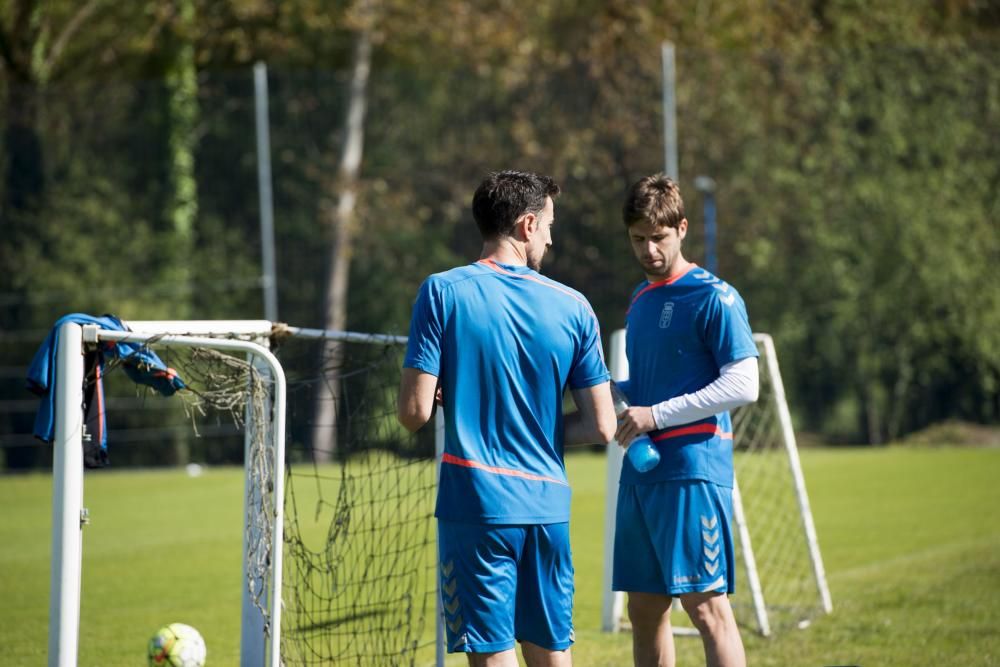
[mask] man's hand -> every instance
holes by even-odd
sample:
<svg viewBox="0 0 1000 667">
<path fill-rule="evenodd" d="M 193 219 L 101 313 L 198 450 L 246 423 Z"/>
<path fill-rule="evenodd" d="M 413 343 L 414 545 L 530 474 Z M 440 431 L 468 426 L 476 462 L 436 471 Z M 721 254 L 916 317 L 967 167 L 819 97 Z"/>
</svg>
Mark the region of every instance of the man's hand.
<svg viewBox="0 0 1000 667">
<path fill-rule="evenodd" d="M 637 435 L 647 432 L 656 428 L 651 406 L 631 406 L 618 415 L 618 426 L 615 438 L 622 447 L 626 448 Z"/>
</svg>

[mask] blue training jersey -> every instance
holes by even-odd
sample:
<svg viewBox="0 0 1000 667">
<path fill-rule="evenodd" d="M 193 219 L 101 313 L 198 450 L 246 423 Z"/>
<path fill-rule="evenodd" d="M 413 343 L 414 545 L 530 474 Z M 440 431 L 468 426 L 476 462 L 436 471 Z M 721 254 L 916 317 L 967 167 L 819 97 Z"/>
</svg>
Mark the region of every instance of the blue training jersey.
<svg viewBox="0 0 1000 667">
<path fill-rule="evenodd" d="M 583 389 L 609 380 L 603 356 L 598 322 L 590 305 L 581 294 L 526 267 L 483 261 L 429 276 L 421 286 L 414 306 L 404 366 L 440 377 L 446 428 L 444 451 L 439 478 L 436 517 L 452 521 L 497 524 L 536 524 L 569 521 L 570 493 L 563 461 L 563 395 L 565 388 Z"/>
<path fill-rule="evenodd" d="M 635 289 L 626 318 L 626 351 L 629 367 L 629 380 L 625 386 L 632 405 L 648 406 L 701 389 L 718 378 L 722 366 L 741 359 L 758 356 L 743 300 L 734 287 L 693 264 L 687 272 L 677 277 L 653 283 L 645 281 Z M 731 417 L 727 411 L 706 419 L 649 433 L 661 454 L 661 463 L 648 473 L 640 473 L 627 462 L 622 466 L 621 484 L 637 484 L 682 479 L 700 479 L 731 488 L 733 484 L 733 438 Z"/>
</svg>

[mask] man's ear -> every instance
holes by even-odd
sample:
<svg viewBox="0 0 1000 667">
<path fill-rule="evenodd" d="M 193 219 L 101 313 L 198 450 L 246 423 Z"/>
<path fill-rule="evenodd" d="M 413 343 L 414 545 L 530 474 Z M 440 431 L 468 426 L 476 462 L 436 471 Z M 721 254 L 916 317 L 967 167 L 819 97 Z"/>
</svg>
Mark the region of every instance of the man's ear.
<svg viewBox="0 0 1000 667">
<path fill-rule="evenodd" d="M 679 240 L 683 240 L 686 234 L 688 227 L 688 222 L 686 218 L 683 218 L 679 223 L 677 228 Z"/>
<path fill-rule="evenodd" d="M 538 231 L 539 224 L 537 215 L 533 213 L 525 213 L 516 221 L 515 226 L 520 236 L 520 240 L 527 241 Z"/>
</svg>

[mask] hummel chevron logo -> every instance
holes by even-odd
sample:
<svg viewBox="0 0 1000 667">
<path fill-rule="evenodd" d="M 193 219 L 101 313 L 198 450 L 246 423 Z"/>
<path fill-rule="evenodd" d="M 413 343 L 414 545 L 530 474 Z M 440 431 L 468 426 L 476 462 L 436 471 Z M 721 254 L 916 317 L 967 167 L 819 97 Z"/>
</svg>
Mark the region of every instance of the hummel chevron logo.
<svg viewBox="0 0 1000 667">
<path fill-rule="evenodd" d="M 449 603 L 444 604 L 449 616 L 450 614 L 452 617 L 460 606 L 460 600 L 456 597 Z"/>
<path fill-rule="evenodd" d="M 714 575 L 718 569 L 719 565 L 718 563 L 712 563 L 706 562 L 704 565 L 706 570 L 710 575 Z"/>
<path fill-rule="evenodd" d="M 460 614 L 454 621 L 448 621 L 447 624 L 450 630 L 455 633 L 462 627 L 463 619 Z"/>
<path fill-rule="evenodd" d="M 701 516 L 701 522 L 703 527 L 708 530 L 711 530 L 715 528 L 717 524 L 717 517 L 712 517 L 710 521 L 706 516 Z"/>
<path fill-rule="evenodd" d="M 706 531 L 702 531 L 703 540 L 709 544 L 715 544 L 718 540 L 719 536 L 719 532 L 717 531 L 710 533 Z"/>
<path fill-rule="evenodd" d="M 442 572 L 445 578 L 450 577 L 454 569 L 454 561 L 452 560 L 447 563 L 442 564 L 441 567 Z"/>
<path fill-rule="evenodd" d="M 707 546 L 703 548 L 703 552 L 708 560 L 715 560 L 718 556 L 720 552 L 720 545 L 716 545 L 716 547 L 710 550 Z"/>
<path fill-rule="evenodd" d="M 732 306 L 735 300 L 735 294 L 730 294 L 719 299 L 727 306 Z"/>
<path fill-rule="evenodd" d="M 453 597 L 455 592 L 457 588 L 457 581 L 453 580 L 451 582 L 447 583 L 442 586 L 442 590 L 445 594 L 449 598 Z"/>
<path fill-rule="evenodd" d="M 705 280 L 713 277 L 712 274 L 707 271 L 702 270 L 694 274 L 694 277 L 700 280 Z"/>
<path fill-rule="evenodd" d="M 723 282 L 720 284 L 712 284 L 712 287 L 725 294 L 729 289 L 728 283 Z"/>
</svg>

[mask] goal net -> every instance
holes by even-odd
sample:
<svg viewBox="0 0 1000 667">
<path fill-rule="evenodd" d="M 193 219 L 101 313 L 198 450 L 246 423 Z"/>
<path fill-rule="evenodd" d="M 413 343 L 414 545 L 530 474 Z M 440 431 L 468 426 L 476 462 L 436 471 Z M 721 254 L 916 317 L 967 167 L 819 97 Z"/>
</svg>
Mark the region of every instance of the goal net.
<svg viewBox="0 0 1000 667">
<path fill-rule="evenodd" d="M 289 665 L 410 665 L 434 659 L 435 642 L 436 548 L 433 514 L 436 479 L 434 435 L 428 428 L 413 436 L 396 421 L 396 400 L 405 339 L 386 336 L 333 337 L 321 331 L 293 329 L 279 339 L 277 352 L 286 368 L 289 385 L 288 418 L 289 426 L 285 505 L 284 627 L 282 633 L 282 655 Z M 314 435 L 319 429 L 328 434 L 320 440 L 325 449 L 316 449 Z M 316 424 L 314 418 L 321 414 L 333 415 L 332 423 Z M 319 409 L 323 401 L 333 402 L 332 409 Z"/>
<path fill-rule="evenodd" d="M 241 657 L 242 664 L 293 665 L 409 665 L 434 663 L 437 649 L 436 598 L 436 547 L 433 514 L 436 481 L 435 434 L 431 428 L 412 435 L 396 423 L 395 404 L 406 338 L 293 328 L 256 322 L 131 322 L 133 332 L 83 331 L 83 341 L 91 347 L 125 341 L 152 349 L 183 379 L 186 388 L 179 392 L 193 436 L 224 424 L 235 425 L 243 435 L 246 479 Z M 78 545 L 82 464 L 73 457 L 79 446 L 59 435 L 82 431 L 80 410 L 70 408 L 57 424 L 57 450 L 72 455 L 58 465 L 70 478 L 59 523 L 66 525 L 67 545 Z M 53 609 L 61 610 L 52 625 L 57 654 L 74 653 L 79 611 L 78 586 L 69 581 L 64 591 L 53 591 Z M 54 544 L 53 558 L 79 579 L 79 555 Z M 81 370 L 64 383 L 78 392 L 90 381 Z M 59 402 L 78 407 L 82 401 L 72 394 Z M 315 446 L 317 430 L 326 431 L 321 450 Z M 316 423 L 316 414 L 332 415 L 327 423 Z"/>
<path fill-rule="evenodd" d="M 733 412 L 735 489 L 734 494 L 734 530 L 737 534 L 738 592 L 730 598 L 740 626 L 755 629 L 762 635 L 808 625 L 813 618 L 832 609 L 794 434 L 772 339 L 767 334 L 754 334 L 759 353 L 760 393 L 756 402 Z M 618 476 L 621 468 L 621 449 L 613 442 L 609 447 L 608 488 L 606 514 L 603 625 L 605 630 L 614 631 L 627 627 L 622 593 L 611 592 L 612 549 Z M 627 379 L 628 371 L 624 351 L 624 331 L 618 331 L 612 337 L 610 361 L 615 379 Z M 675 606 L 673 621 L 676 633 L 687 634 L 693 632 L 686 615 Z"/>
</svg>

